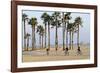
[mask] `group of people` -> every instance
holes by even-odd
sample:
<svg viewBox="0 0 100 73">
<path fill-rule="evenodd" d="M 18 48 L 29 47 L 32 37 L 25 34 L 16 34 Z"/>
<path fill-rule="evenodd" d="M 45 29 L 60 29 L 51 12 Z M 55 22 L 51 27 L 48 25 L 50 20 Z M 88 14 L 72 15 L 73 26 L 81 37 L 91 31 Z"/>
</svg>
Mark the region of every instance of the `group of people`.
<svg viewBox="0 0 100 73">
<path fill-rule="evenodd" d="M 82 52 L 79 46 L 77 50 L 77 55 L 82 55 Z M 69 49 L 67 48 L 64 49 L 65 55 L 69 55 Z M 47 54 L 48 56 L 49 54 L 49 50 L 51 50 L 47 48 L 46 50 Z M 57 52 L 57 49 L 56 50 Z"/>
</svg>

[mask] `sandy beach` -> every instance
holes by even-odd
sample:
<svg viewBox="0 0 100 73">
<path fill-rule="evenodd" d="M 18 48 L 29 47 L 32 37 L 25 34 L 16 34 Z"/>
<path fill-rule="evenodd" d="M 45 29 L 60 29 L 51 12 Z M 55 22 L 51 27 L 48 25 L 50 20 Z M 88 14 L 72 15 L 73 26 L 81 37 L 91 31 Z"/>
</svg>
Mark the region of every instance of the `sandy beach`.
<svg viewBox="0 0 100 73">
<path fill-rule="evenodd" d="M 82 54 L 80 55 L 79 56 L 77 52 L 77 48 L 75 45 L 73 50 L 69 50 L 69 55 L 65 55 L 65 52 L 61 49 L 63 48 L 59 47 L 57 52 L 56 53 L 55 48 L 50 48 L 49 55 L 47 55 L 47 53 L 45 49 L 40 49 L 42 50 L 37 49 L 39 50 L 29 51 L 23 51 L 23 62 L 33 62 L 46 61 L 51 61 L 64 60 L 77 60 L 82 59 L 80 60 L 85 59 L 89 59 L 90 55 L 88 54 L 90 54 L 90 50 L 88 46 L 85 45 L 81 46 L 81 48 Z"/>
</svg>

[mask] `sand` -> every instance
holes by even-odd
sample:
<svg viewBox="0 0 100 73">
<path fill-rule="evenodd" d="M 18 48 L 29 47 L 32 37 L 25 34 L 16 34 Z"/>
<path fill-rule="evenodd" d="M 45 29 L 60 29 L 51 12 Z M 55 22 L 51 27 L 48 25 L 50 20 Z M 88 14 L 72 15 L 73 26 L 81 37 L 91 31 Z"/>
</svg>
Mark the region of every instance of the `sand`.
<svg viewBox="0 0 100 73">
<path fill-rule="evenodd" d="M 82 45 L 81 48 L 82 53 L 80 56 L 77 52 L 77 48 L 75 45 L 74 48 L 71 50 L 69 50 L 69 55 L 65 55 L 65 51 L 62 50 L 62 47 L 59 47 L 56 53 L 55 48 L 50 48 L 49 55 L 47 55 L 47 53 L 45 49 L 40 49 L 42 50 L 37 49 L 39 50 L 29 51 L 23 51 L 23 62 L 33 62 L 46 61 L 54 61 L 67 60 L 76 60 L 89 59 L 90 55 L 90 48 L 86 45 Z"/>
</svg>

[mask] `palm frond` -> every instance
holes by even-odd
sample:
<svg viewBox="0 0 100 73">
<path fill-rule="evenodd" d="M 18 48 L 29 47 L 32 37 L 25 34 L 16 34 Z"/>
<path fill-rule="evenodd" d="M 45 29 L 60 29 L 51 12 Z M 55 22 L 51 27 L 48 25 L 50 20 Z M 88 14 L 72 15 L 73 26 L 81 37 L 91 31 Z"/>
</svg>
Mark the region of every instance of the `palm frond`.
<svg viewBox="0 0 100 73">
<path fill-rule="evenodd" d="M 38 18 L 32 17 L 29 21 L 28 23 L 31 25 L 32 25 L 32 27 L 38 24 L 37 19 Z"/>
</svg>

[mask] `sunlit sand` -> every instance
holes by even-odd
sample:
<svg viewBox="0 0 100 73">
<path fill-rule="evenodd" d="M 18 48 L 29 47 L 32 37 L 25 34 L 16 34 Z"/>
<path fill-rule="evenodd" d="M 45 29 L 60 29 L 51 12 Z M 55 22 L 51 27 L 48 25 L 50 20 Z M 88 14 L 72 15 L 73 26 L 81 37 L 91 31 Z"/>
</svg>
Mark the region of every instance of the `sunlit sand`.
<svg viewBox="0 0 100 73">
<path fill-rule="evenodd" d="M 32 51 L 31 50 L 29 51 L 23 51 L 23 62 L 33 62 L 46 61 L 54 61 L 67 60 L 78 60 L 89 59 L 90 55 L 90 49 L 88 45 L 81 45 L 81 50 L 82 54 L 80 56 L 77 52 L 77 46 L 74 45 L 74 48 L 70 50 L 69 51 L 69 55 L 65 55 L 65 53 L 62 49 L 62 47 L 59 47 L 56 53 L 55 48 L 50 48 L 49 55 L 47 55 L 46 49 L 40 49 Z M 31 49 L 30 47 L 29 49 Z"/>
</svg>

